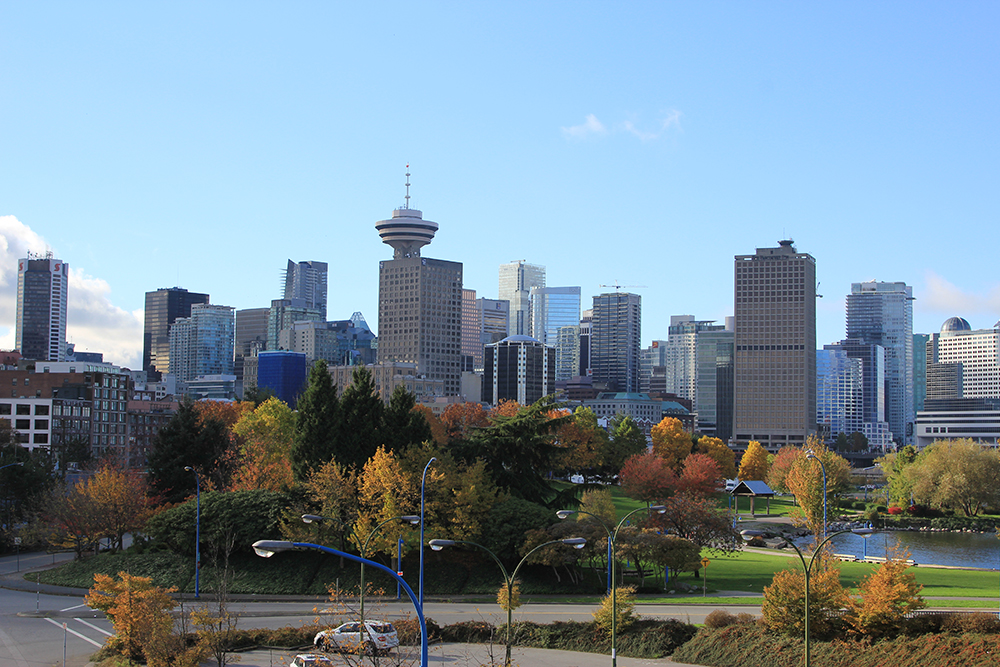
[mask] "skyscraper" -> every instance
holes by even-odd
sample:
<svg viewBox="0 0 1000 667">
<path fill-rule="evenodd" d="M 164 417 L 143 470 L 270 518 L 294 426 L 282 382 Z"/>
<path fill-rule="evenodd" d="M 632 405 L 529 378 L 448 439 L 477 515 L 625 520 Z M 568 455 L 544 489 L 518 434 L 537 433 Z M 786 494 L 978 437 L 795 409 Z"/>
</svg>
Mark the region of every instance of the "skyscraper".
<svg viewBox="0 0 1000 667">
<path fill-rule="evenodd" d="M 61 361 L 65 360 L 68 289 L 68 264 L 52 257 L 51 252 L 42 257 L 30 254 L 18 262 L 18 283 L 15 332 L 15 345 L 23 358 L 44 361 Z"/>
<path fill-rule="evenodd" d="M 174 374 L 179 382 L 189 382 L 200 376 L 217 375 L 234 375 L 233 370 L 235 330 L 234 307 L 206 304 L 192 304 L 190 317 L 176 319 L 170 329 L 170 373 Z"/>
<path fill-rule="evenodd" d="M 184 288 L 175 287 L 159 289 L 145 294 L 143 349 L 142 367 L 150 376 L 150 380 L 158 380 L 161 373 L 168 373 L 170 365 L 170 343 L 169 336 L 170 328 L 178 318 L 190 317 L 192 305 L 209 303 L 209 295 L 189 292 Z"/>
<path fill-rule="evenodd" d="M 614 292 L 594 296 L 590 346 L 592 377 L 595 385 L 602 384 L 611 392 L 639 392 L 641 329 L 641 296 L 625 292 Z"/>
<path fill-rule="evenodd" d="M 853 283 L 851 292 L 847 297 L 847 339 L 880 346 L 885 349 L 885 365 L 884 394 L 886 419 L 897 443 L 911 442 L 914 416 L 913 395 L 914 390 L 913 373 L 912 288 L 901 282 L 870 282 Z"/>
<path fill-rule="evenodd" d="M 495 343 L 507 337 L 509 328 L 510 316 L 510 305 L 508 301 L 483 298 L 477 298 L 476 303 L 476 308 L 479 337 L 479 344 L 473 359 L 473 367 L 476 372 L 482 372 L 484 368 L 484 347 L 489 344 Z"/>
<path fill-rule="evenodd" d="M 485 368 L 483 382 L 483 401 L 495 405 L 502 400 L 514 400 L 523 405 L 528 405 L 555 391 L 555 350 L 528 336 L 512 335 L 498 342 L 485 346 Z"/>
<path fill-rule="evenodd" d="M 499 266 L 499 290 L 498 299 L 510 301 L 510 335 L 530 335 L 531 325 L 530 292 L 533 287 L 545 287 L 545 267 L 540 265 L 528 264 L 524 260 L 520 260 Z"/>
<path fill-rule="evenodd" d="M 697 416 L 697 428 L 703 433 L 728 442 L 732 436 L 734 361 L 734 325 L 732 317 L 726 317 L 726 326 L 716 329 L 700 331 L 696 338 L 697 382 L 694 405 Z"/>
<path fill-rule="evenodd" d="M 861 359 L 849 357 L 847 352 L 837 346 L 828 345 L 822 350 L 817 350 L 817 423 L 825 433 L 827 441 L 834 441 L 839 434 L 850 435 L 863 432 L 862 375 L 863 363 Z"/>
<path fill-rule="evenodd" d="M 809 254 L 797 252 L 791 240 L 782 240 L 777 248 L 758 248 L 755 255 L 735 256 L 734 415 L 735 439 L 742 444 L 754 439 L 773 450 L 787 444 L 802 444 L 807 436 L 816 431 L 816 318 L 815 259 Z"/>
<path fill-rule="evenodd" d="M 559 330 L 564 327 L 579 327 L 580 317 L 581 287 L 534 287 L 530 289 L 531 309 L 531 336 L 546 346 L 555 348 L 560 345 Z M 577 374 L 579 341 L 572 343 L 567 336 L 563 336 L 562 344 L 569 347 L 556 355 L 556 381 L 567 380 Z M 573 361 L 574 355 L 577 359 L 575 367 Z"/>
<path fill-rule="evenodd" d="M 304 261 L 296 263 L 289 259 L 284 274 L 284 287 L 283 298 L 287 300 L 300 299 L 304 300 L 306 307 L 317 309 L 320 313 L 321 321 L 325 321 L 327 316 L 327 282 L 328 266 L 326 262 L 310 261 Z"/>
<path fill-rule="evenodd" d="M 409 173 L 407 173 L 407 193 L 405 206 L 394 210 L 390 219 L 379 221 L 375 226 L 384 242 L 394 249 L 393 259 L 379 262 L 379 330 L 378 359 L 380 363 L 396 361 L 416 364 L 418 373 L 444 382 L 445 395 L 459 395 L 461 391 L 462 293 L 463 265 L 459 263 L 422 257 L 420 249 L 431 242 L 438 227 L 437 223 L 422 219 L 422 211 L 409 208 Z"/>
</svg>

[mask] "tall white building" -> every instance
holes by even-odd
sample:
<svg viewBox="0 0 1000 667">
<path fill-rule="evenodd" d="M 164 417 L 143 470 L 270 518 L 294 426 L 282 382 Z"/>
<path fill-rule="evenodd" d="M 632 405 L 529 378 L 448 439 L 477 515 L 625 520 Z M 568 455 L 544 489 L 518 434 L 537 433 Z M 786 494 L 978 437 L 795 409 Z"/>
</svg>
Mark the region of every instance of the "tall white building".
<svg viewBox="0 0 1000 667">
<path fill-rule="evenodd" d="M 817 350 L 817 423 L 828 441 L 835 440 L 840 433 L 847 435 L 864 432 L 862 393 L 863 389 L 862 378 L 863 363 L 861 359 L 849 357 L 846 351 L 835 346 L 827 346 L 822 350 Z"/>
<path fill-rule="evenodd" d="M 169 337 L 170 347 L 169 370 L 180 382 L 189 382 L 200 376 L 233 375 L 235 332 L 234 307 L 209 304 L 193 304 L 191 308 L 191 316 L 187 318 L 178 318 L 170 328 Z"/>
<path fill-rule="evenodd" d="M 927 345 L 928 378 L 927 399 L 974 398 L 1000 398 L 1000 321 L 990 329 L 972 330 L 970 325 L 964 318 L 954 317 L 945 322 L 939 334 L 933 334 Z"/>
<path fill-rule="evenodd" d="M 15 346 L 24 358 L 43 361 L 65 361 L 68 288 L 68 264 L 52 257 L 51 252 L 43 256 L 30 255 L 18 261 L 18 284 L 15 329 Z"/>
<path fill-rule="evenodd" d="M 913 369 L 912 288 L 901 282 L 869 282 L 853 283 L 851 292 L 847 297 L 847 341 L 857 341 L 870 345 L 880 345 L 885 351 L 885 371 L 884 384 L 885 418 L 897 442 L 912 442 L 914 413 L 913 400 Z"/>
<path fill-rule="evenodd" d="M 545 266 L 529 264 L 521 260 L 499 266 L 499 300 L 510 301 L 510 335 L 530 335 L 531 323 L 530 292 L 533 287 L 545 287 Z"/>
</svg>

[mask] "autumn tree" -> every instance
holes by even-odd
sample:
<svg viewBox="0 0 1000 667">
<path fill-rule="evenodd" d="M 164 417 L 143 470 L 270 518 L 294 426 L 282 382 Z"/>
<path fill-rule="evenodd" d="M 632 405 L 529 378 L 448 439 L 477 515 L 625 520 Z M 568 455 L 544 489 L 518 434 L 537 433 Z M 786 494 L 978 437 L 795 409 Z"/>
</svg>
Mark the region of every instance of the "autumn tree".
<svg viewBox="0 0 1000 667">
<path fill-rule="evenodd" d="M 238 440 L 235 470 L 230 489 L 234 491 L 260 489 L 280 492 L 290 487 L 293 481 L 292 462 L 290 454 L 295 435 L 295 417 L 287 404 L 276 398 L 270 398 L 251 412 L 245 414 L 232 428 Z"/>
<path fill-rule="evenodd" d="M 959 509 L 967 516 L 976 516 L 985 506 L 1000 506 L 1000 455 L 995 448 L 981 445 L 969 439 L 948 441 L 936 441 L 924 449 L 907 469 L 905 474 L 909 478 L 914 498 L 920 502 L 933 504 L 942 507 Z"/>
<path fill-rule="evenodd" d="M 718 465 L 720 475 L 726 478 L 732 478 L 736 476 L 735 457 L 735 453 L 720 438 L 704 436 L 698 439 L 695 450 L 712 458 Z"/>
<path fill-rule="evenodd" d="M 63 485 L 55 488 L 41 503 L 40 512 L 47 530 L 47 540 L 53 547 L 73 549 L 77 560 L 82 559 L 85 553 L 93 547 L 100 538 L 101 530 L 99 514 L 94 498 L 86 493 L 82 485 Z"/>
<path fill-rule="evenodd" d="M 682 462 L 692 451 L 691 434 L 685 431 L 680 420 L 672 417 L 665 417 L 650 430 L 653 443 L 653 449 L 665 462 L 672 470 L 679 471 Z"/>
<path fill-rule="evenodd" d="M 203 424 L 209 420 L 213 420 L 223 423 L 226 427 L 231 429 L 245 414 L 254 410 L 255 406 L 254 402 L 248 401 L 227 401 L 208 400 L 194 402 L 193 406 L 198 416 L 199 422 Z"/>
<path fill-rule="evenodd" d="M 596 624 L 602 631 L 610 633 L 613 624 L 617 632 L 621 632 L 626 628 L 634 624 L 639 618 L 635 611 L 635 600 L 636 588 L 632 586 L 617 586 L 613 592 L 609 592 L 602 600 L 598 608 L 592 613 Z"/>
<path fill-rule="evenodd" d="M 179 503 L 196 492 L 196 479 L 185 467 L 191 467 L 202 472 L 204 484 L 212 488 L 224 488 L 227 482 L 224 458 L 230 443 L 229 432 L 224 423 L 213 418 L 201 419 L 192 401 L 184 400 L 174 417 L 161 428 L 157 435 L 148 458 L 148 466 L 150 485 L 167 503 Z"/>
<path fill-rule="evenodd" d="M 918 450 L 912 445 L 907 445 L 896 452 L 890 453 L 878 459 L 877 461 L 885 475 L 888 490 L 887 494 L 890 499 L 901 504 L 908 504 L 912 496 L 913 478 L 908 474 L 910 466 L 917 460 Z"/>
<path fill-rule="evenodd" d="M 105 465 L 86 481 L 77 485 L 81 492 L 89 497 L 91 501 L 85 504 L 94 512 L 95 526 L 101 536 L 110 538 L 112 551 L 122 550 L 124 534 L 140 530 L 151 513 L 147 495 L 147 484 L 144 476 L 134 471 L 129 471 L 113 465 Z"/>
<path fill-rule="evenodd" d="M 805 455 L 801 448 L 790 446 L 784 446 L 778 452 L 772 460 L 766 481 L 771 489 L 781 492 L 790 492 L 786 481 L 788 473 L 797 459 Z"/>
<path fill-rule="evenodd" d="M 761 607 L 763 622 L 768 629 L 788 635 L 802 637 L 804 630 L 805 600 L 805 575 L 801 568 L 781 570 L 775 574 L 771 584 L 763 589 L 764 598 Z M 835 615 L 850 603 L 849 595 L 840 582 L 840 571 L 831 557 L 819 556 L 814 564 L 810 580 L 809 605 L 810 631 L 812 635 L 821 636 L 830 634 L 834 627 Z"/>
<path fill-rule="evenodd" d="M 489 416 L 491 420 L 498 417 L 514 417 L 519 413 L 523 406 L 515 400 L 509 399 L 501 399 L 489 412 Z"/>
<path fill-rule="evenodd" d="M 580 406 L 572 414 L 572 419 L 563 424 L 556 433 L 556 438 L 559 448 L 556 459 L 555 468 L 566 471 L 579 471 L 586 479 L 588 471 L 596 470 L 602 466 L 607 455 L 610 442 L 606 431 L 598 424 L 596 416 L 591 409 Z"/>
<path fill-rule="evenodd" d="M 172 633 L 173 620 L 169 613 L 177 604 L 170 595 L 176 588 L 164 589 L 153 585 L 151 578 L 134 576 L 126 572 L 119 572 L 117 580 L 106 574 L 95 574 L 93 586 L 84 599 L 89 607 L 104 612 L 112 624 L 115 634 L 107 640 L 106 646 L 131 661 L 148 663 L 150 648 L 165 642 Z"/>
<path fill-rule="evenodd" d="M 679 490 L 696 497 L 705 497 L 718 492 L 721 477 L 721 473 L 717 461 L 710 456 L 700 452 L 696 452 L 689 455 L 683 462 L 681 474 L 676 484 Z"/>
<path fill-rule="evenodd" d="M 309 477 L 310 473 L 333 459 L 338 447 L 337 443 L 339 432 L 339 400 L 326 363 L 322 360 L 317 360 L 311 368 L 305 390 L 297 402 L 295 434 L 290 454 L 295 480 L 304 481 Z"/>
<path fill-rule="evenodd" d="M 810 436 L 807 440 L 803 453 L 794 460 L 787 474 L 785 481 L 789 491 L 794 495 L 802 515 L 802 519 L 815 535 L 822 535 L 824 528 L 824 508 L 829 505 L 829 499 L 851 490 L 850 466 L 845 459 L 827 448 L 815 436 Z M 826 481 L 824 497 L 824 469 Z"/>
<path fill-rule="evenodd" d="M 627 496 L 650 504 L 661 500 L 673 494 L 677 486 L 677 476 L 671 467 L 667 465 L 663 458 L 652 452 L 647 452 L 630 457 L 622 468 L 620 475 L 620 481 L 622 492 Z"/>
<path fill-rule="evenodd" d="M 443 445 L 448 442 L 448 438 L 446 428 L 440 418 L 434 414 L 432 410 L 426 405 L 418 404 L 414 406 L 413 410 L 423 416 L 430 429 L 432 440 L 439 445 Z"/>
<path fill-rule="evenodd" d="M 647 525 L 656 527 L 665 532 L 687 539 L 702 548 L 724 553 L 740 550 L 743 545 L 743 540 L 734 526 L 733 516 L 727 511 L 719 508 L 714 498 L 692 496 L 686 493 L 679 493 L 659 501 L 667 509 L 663 514 L 653 513 L 647 518 Z"/>
<path fill-rule="evenodd" d="M 411 477 L 404 472 L 395 454 L 380 445 L 375 453 L 365 464 L 359 478 L 359 516 L 353 527 L 355 541 L 362 544 L 380 521 L 399 515 L 413 514 L 419 506 L 419 485 L 414 483 Z M 368 555 L 380 552 L 391 553 L 397 537 L 388 531 L 382 531 L 371 539 Z"/>
<path fill-rule="evenodd" d="M 913 611 L 926 607 L 926 603 L 920 595 L 923 586 L 918 584 L 913 573 L 909 571 L 908 552 L 887 553 L 887 559 L 859 585 L 860 598 L 852 600 L 848 610 L 847 618 L 850 626 L 857 633 L 874 636 L 881 636 L 898 630 L 903 620 Z"/>
<path fill-rule="evenodd" d="M 610 489 L 606 488 L 586 489 L 581 496 L 581 501 L 579 509 L 597 517 L 608 527 L 614 527 L 618 521 L 617 512 Z M 593 517 L 581 513 L 576 515 L 579 522 L 593 521 Z"/>
<path fill-rule="evenodd" d="M 411 446 L 417 446 L 432 439 L 433 435 L 429 424 L 421 412 L 413 411 L 416 403 L 414 394 L 406 390 L 404 385 L 398 384 L 393 391 L 383 417 L 382 431 L 384 444 L 393 451 L 401 451 Z"/>
<path fill-rule="evenodd" d="M 737 478 L 742 481 L 767 481 L 769 469 L 768 455 L 761 443 L 757 441 L 750 441 L 746 450 L 741 459 Z"/>
<path fill-rule="evenodd" d="M 478 429 L 488 426 L 489 422 L 489 415 L 479 402 L 463 402 L 449 404 L 442 413 L 441 420 L 445 428 L 448 439 L 453 440 L 464 440 L 468 438 Z"/>
</svg>

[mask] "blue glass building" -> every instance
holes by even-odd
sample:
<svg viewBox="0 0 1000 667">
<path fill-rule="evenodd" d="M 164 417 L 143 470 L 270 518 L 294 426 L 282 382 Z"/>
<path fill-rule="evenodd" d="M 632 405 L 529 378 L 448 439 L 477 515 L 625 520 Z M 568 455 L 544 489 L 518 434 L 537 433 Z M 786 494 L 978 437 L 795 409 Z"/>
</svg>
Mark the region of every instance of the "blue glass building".
<svg viewBox="0 0 1000 667">
<path fill-rule="evenodd" d="M 304 353 L 285 351 L 263 351 L 258 354 L 258 372 L 257 385 L 258 389 L 268 389 L 278 398 L 288 404 L 294 410 L 298 397 L 305 388 L 307 370 L 306 365 L 306 357 Z"/>
</svg>

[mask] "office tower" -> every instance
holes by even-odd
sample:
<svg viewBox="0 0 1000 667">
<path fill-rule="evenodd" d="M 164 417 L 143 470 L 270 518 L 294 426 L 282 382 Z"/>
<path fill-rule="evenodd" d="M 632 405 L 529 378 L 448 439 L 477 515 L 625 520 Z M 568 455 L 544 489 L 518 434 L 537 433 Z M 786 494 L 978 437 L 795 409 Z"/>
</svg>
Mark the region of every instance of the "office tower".
<svg viewBox="0 0 1000 667">
<path fill-rule="evenodd" d="M 836 344 L 824 346 L 824 349 L 832 349 L 842 350 L 851 358 L 860 360 L 862 364 L 862 408 L 863 434 L 875 433 L 877 438 L 868 445 L 883 449 L 891 447 L 893 435 L 887 421 L 886 408 L 886 349 L 880 345 L 856 339 L 846 339 Z M 885 439 L 881 434 L 887 434 Z"/>
<path fill-rule="evenodd" d="M 580 365 L 580 357 L 581 325 L 560 327 L 557 331 L 556 352 L 556 381 L 568 380 L 581 374 Z"/>
<path fill-rule="evenodd" d="M 662 354 L 662 364 L 665 368 L 666 391 L 687 399 L 696 402 L 698 381 L 697 348 L 698 336 L 703 332 L 726 330 L 725 326 L 716 324 L 712 321 L 697 321 L 690 315 L 671 316 L 667 342 L 657 350 Z"/>
<path fill-rule="evenodd" d="M 826 442 L 834 442 L 839 434 L 850 435 L 863 432 L 863 401 L 862 370 L 863 364 L 861 359 L 849 357 L 845 350 L 829 345 L 817 351 L 817 422 Z"/>
<path fill-rule="evenodd" d="M 306 355 L 299 352 L 280 350 L 262 351 L 258 354 L 258 374 L 256 386 L 261 389 L 268 389 L 279 399 L 286 403 L 291 409 L 295 409 L 298 397 L 303 391 L 308 372 Z"/>
<path fill-rule="evenodd" d="M 901 282 L 870 282 L 853 283 L 851 292 L 847 297 L 847 339 L 881 346 L 885 352 L 885 409 L 886 419 L 897 443 L 911 442 L 914 415 L 913 394 L 912 288 Z"/>
<path fill-rule="evenodd" d="M 528 405 L 555 391 L 555 350 L 528 336 L 512 335 L 498 342 L 485 346 L 485 368 L 483 380 L 483 402 L 495 405 L 502 400 L 515 400 L 522 405 Z"/>
<path fill-rule="evenodd" d="M 1000 398 L 1000 321 L 990 329 L 972 330 L 971 326 L 964 318 L 952 317 L 944 323 L 940 333 L 931 335 L 926 346 L 927 370 L 927 388 L 926 401 L 959 398 L 963 399 L 982 398 Z"/>
<path fill-rule="evenodd" d="M 658 381 L 665 378 L 667 340 L 653 340 L 650 346 L 641 350 L 640 355 L 640 392 L 648 394 L 651 390 L 651 379 L 655 371 Z M 665 381 L 662 387 L 658 387 L 660 392 L 667 392 Z"/>
<path fill-rule="evenodd" d="M 237 383 L 242 387 L 243 377 L 243 360 L 260 351 L 265 350 L 266 346 L 270 308 L 239 309 L 235 313 L 235 340 L 234 373 L 237 378 Z"/>
<path fill-rule="evenodd" d="M 307 366 L 311 366 L 316 360 L 323 360 L 329 365 L 375 364 L 377 353 L 375 336 L 359 311 L 351 319 L 325 322 L 313 321 L 302 321 L 293 323 L 291 327 L 280 332 L 277 346 L 281 350 L 292 351 L 304 354 Z"/>
<path fill-rule="evenodd" d="M 328 266 L 326 262 L 306 261 L 296 263 L 289 259 L 284 274 L 284 287 L 283 298 L 287 300 L 302 299 L 306 307 L 315 309 L 320 312 L 320 320 L 326 320 L 327 312 L 327 282 Z"/>
<path fill-rule="evenodd" d="M 913 397 L 914 407 L 914 413 L 918 412 L 923 410 L 927 391 L 927 351 L 926 347 L 930 337 L 928 334 L 913 334 L 913 368 L 914 390 Z"/>
<path fill-rule="evenodd" d="M 170 373 L 175 375 L 179 382 L 189 382 L 200 376 L 219 375 L 233 375 L 233 366 L 235 331 L 234 308 L 227 306 L 204 304 L 193 304 L 190 317 L 176 319 L 170 329 Z"/>
<path fill-rule="evenodd" d="M 591 336 L 591 366 L 594 385 L 603 385 L 611 392 L 639 392 L 641 321 L 641 296 L 625 292 L 612 292 L 593 297 L 593 310 Z"/>
<path fill-rule="evenodd" d="M 68 264 L 52 257 L 51 252 L 42 257 L 29 253 L 27 257 L 18 261 L 18 277 L 15 331 L 15 346 L 23 358 L 41 361 L 61 361 L 65 360 L 68 289 Z"/>
<path fill-rule="evenodd" d="M 579 375 L 588 377 L 592 375 L 591 356 L 591 340 L 592 332 L 593 308 L 582 311 L 581 315 L 580 328 L 580 356 Z"/>
<path fill-rule="evenodd" d="M 391 218 L 375 223 L 382 241 L 394 249 L 393 259 L 379 262 L 379 325 L 378 362 L 415 362 L 418 374 L 444 382 L 445 395 L 459 395 L 461 388 L 461 343 L 463 267 L 461 263 L 421 257 L 420 249 L 431 242 L 438 227 L 437 223 L 422 219 L 422 211 L 409 208 L 409 173 L 407 173 L 407 194 L 405 207 L 394 210 Z"/>
<path fill-rule="evenodd" d="M 530 292 L 532 287 L 545 287 L 545 267 L 540 265 L 528 264 L 524 260 L 520 260 L 499 266 L 499 288 L 498 299 L 510 301 L 510 335 L 530 335 L 531 329 L 530 319 L 531 315 L 530 302 Z"/>
<path fill-rule="evenodd" d="M 578 327 L 580 322 L 580 306 L 581 292 L 580 287 L 534 287 L 530 289 L 531 311 L 531 336 L 548 347 L 557 347 L 559 343 L 559 330 L 564 327 Z M 556 381 L 567 380 L 577 374 L 573 362 L 573 349 L 571 347 L 556 355 Z M 564 345 L 572 345 L 568 339 L 564 339 Z M 578 339 L 573 347 L 578 348 Z"/>
<path fill-rule="evenodd" d="M 158 380 L 161 374 L 170 372 L 170 344 L 169 335 L 170 329 L 177 319 L 190 317 L 192 305 L 209 303 L 209 294 L 193 293 L 183 288 L 172 287 L 145 293 L 144 331 L 143 342 L 143 368 L 149 375 L 151 381 Z"/>
<path fill-rule="evenodd" d="M 694 409 L 697 415 L 697 428 L 702 433 L 728 442 L 732 436 L 732 427 L 734 388 L 734 318 L 727 316 L 725 326 L 701 331 L 696 336 L 696 387 Z"/>
<path fill-rule="evenodd" d="M 477 298 L 476 303 L 477 326 L 479 334 L 478 345 L 473 356 L 473 367 L 475 372 L 482 372 L 484 368 L 484 345 L 495 343 L 508 336 L 510 317 L 510 305 L 508 301 L 482 298 Z"/>
<path fill-rule="evenodd" d="M 816 373 L 815 260 L 811 255 L 797 252 L 791 240 L 782 240 L 777 248 L 758 248 L 755 255 L 735 256 L 734 419 L 735 439 L 742 444 L 754 439 L 774 451 L 786 444 L 803 444 L 807 436 L 816 430 Z"/>
<path fill-rule="evenodd" d="M 477 350 L 481 358 L 482 354 L 481 330 L 479 319 L 479 314 L 475 290 L 463 288 L 462 293 L 461 334 L 462 371 L 474 371 Z"/>
<path fill-rule="evenodd" d="M 323 322 L 323 317 L 319 309 L 308 305 L 304 299 L 280 299 L 272 300 L 268 316 L 266 350 L 279 350 L 279 337 L 282 331 L 290 329 L 295 322 Z"/>
</svg>

